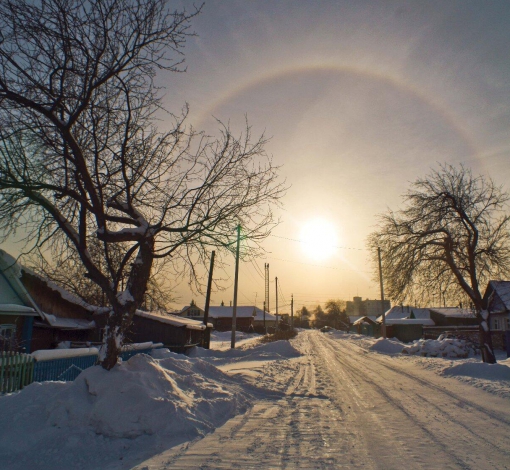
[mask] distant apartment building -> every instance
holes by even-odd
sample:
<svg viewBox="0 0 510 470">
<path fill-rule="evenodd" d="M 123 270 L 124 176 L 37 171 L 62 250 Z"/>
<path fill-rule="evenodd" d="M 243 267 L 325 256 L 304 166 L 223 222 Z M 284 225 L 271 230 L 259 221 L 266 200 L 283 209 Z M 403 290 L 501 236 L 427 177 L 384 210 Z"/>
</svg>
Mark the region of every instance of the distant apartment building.
<svg viewBox="0 0 510 470">
<path fill-rule="evenodd" d="M 348 316 L 376 316 L 380 315 L 385 311 L 389 310 L 391 306 L 389 300 L 384 300 L 381 308 L 381 300 L 372 300 L 368 299 L 364 300 L 360 297 L 353 297 L 353 301 L 346 301 L 346 312 Z"/>
</svg>

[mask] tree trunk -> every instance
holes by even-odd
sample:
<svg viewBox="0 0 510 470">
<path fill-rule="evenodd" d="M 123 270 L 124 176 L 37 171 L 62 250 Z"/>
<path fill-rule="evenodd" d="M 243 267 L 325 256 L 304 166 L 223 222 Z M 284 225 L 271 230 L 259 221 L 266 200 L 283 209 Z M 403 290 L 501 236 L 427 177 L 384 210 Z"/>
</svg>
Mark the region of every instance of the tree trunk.
<svg viewBox="0 0 510 470">
<path fill-rule="evenodd" d="M 483 363 L 495 364 L 497 361 L 494 352 L 492 342 L 492 337 L 490 331 L 490 329 L 486 330 L 482 324 L 479 329 L 479 341 L 482 357 Z M 489 322 L 483 322 L 487 324 Z"/>
<path fill-rule="evenodd" d="M 101 364 L 103 368 L 110 370 L 117 364 L 121 349 L 124 342 L 125 334 L 132 322 L 132 319 L 136 310 L 135 305 L 134 305 L 129 309 L 124 306 L 117 305 L 115 309 L 110 312 L 108 319 L 105 343 L 106 347 L 106 352 Z"/>
<path fill-rule="evenodd" d="M 103 368 L 110 370 L 117 364 L 118 358 L 127 333 L 131 324 L 137 308 L 142 304 L 146 290 L 147 284 L 150 277 L 154 255 L 154 238 L 149 238 L 140 242 L 140 247 L 135 261 L 132 266 L 127 283 L 126 291 L 122 299 L 116 298 L 112 304 L 113 309 L 110 313 L 107 323 L 106 342 L 106 353 L 102 363 Z"/>
<path fill-rule="evenodd" d="M 477 311 L 477 315 L 479 322 L 479 342 L 483 363 L 495 364 L 497 361 L 494 352 L 492 342 L 492 336 L 490 330 L 490 325 L 489 310 L 482 310 L 482 302 L 481 298 L 476 302 L 475 303 L 475 307 Z"/>
</svg>

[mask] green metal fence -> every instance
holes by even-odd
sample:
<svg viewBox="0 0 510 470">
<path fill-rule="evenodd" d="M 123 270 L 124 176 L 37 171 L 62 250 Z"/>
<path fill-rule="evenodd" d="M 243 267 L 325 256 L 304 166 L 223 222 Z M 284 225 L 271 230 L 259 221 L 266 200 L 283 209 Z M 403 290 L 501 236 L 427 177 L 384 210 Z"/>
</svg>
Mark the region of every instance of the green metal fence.
<svg viewBox="0 0 510 470">
<path fill-rule="evenodd" d="M 0 393 L 10 393 L 19 390 L 33 381 L 34 361 L 31 355 L 12 352 L 0 352 Z"/>
</svg>

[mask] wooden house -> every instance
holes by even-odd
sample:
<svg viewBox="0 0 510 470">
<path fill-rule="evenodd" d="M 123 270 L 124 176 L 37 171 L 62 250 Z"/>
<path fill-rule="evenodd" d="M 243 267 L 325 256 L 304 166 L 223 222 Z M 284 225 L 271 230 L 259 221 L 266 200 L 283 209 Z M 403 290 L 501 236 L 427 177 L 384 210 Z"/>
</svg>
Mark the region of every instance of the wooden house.
<svg viewBox="0 0 510 470">
<path fill-rule="evenodd" d="M 42 318 L 35 321 L 32 338 L 32 350 L 47 349 L 52 349 L 62 342 L 74 343 L 101 342 L 102 337 L 94 316 L 96 314 L 110 309 L 91 306 L 80 298 L 68 292 L 59 286 L 26 268 L 21 267 L 21 281 L 42 312 Z"/>
<path fill-rule="evenodd" d="M 204 310 L 199 307 L 192 301 L 190 305 L 183 307 L 180 311 L 173 313 L 177 316 L 189 318 L 191 318 L 195 320 L 203 321 L 204 315 Z"/>
<path fill-rule="evenodd" d="M 487 288 L 484 295 L 484 307 L 488 312 L 493 344 L 494 348 L 505 349 L 510 350 L 510 281 L 489 281 Z"/>
<path fill-rule="evenodd" d="M 510 330 L 510 281 L 489 281 L 484 297 L 484 301 L 485 309 L 489 312 L 490 324 L 491 331 L 503 331 Z"/>
</svg>

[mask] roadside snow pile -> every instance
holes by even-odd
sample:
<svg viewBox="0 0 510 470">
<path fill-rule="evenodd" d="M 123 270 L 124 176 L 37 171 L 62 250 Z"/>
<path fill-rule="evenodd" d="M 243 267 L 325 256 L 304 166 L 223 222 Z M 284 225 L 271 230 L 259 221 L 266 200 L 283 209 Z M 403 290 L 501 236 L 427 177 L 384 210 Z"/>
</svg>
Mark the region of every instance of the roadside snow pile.
<svg viewBox="0 0 510 470">
<path fill-rule="evenodd" d="M 228 359 L 249 360 L 275 360 L 293 358 L 301 355 L 291 344 L 289 341 L 281 340 L 243 349 L 213 350 L 208 350 L 201 348 L 194 348 L 190 353 L 190 357 L 194 357 L 219 361 Z"/>
<path fill-rule="evenodd" d="M 397 340 L 392 340 L 380 338 L 367 349 L 386 354 L 390 354 L 401 353 L 403 349 L 404 345 Z"/>
<path fill-rule="evenodd" d="M 437 357 L 460 358 L 467 358 L 470 354 L 474 356 L 475 352 L 474 346 L 469 342 L 465 340 L 452 338 L 447 338 L 443 339 L 433 340 L 430 339 L 426 340 L 422 339 L 415 341 L 412 345 L 404 347 L 402 351 L 403 354 L 418 355 L 426 357 Z"/>
<path fill-rule="evenodd" d="M 165 358 L 157 360 L 145 354 L 139 354 L 120 364 L 109 372 L 98 366 L 87 369 L 73 382 L 57 382 L 33 383 L 18 393 L 0 397 L 0 460 L 3 468 L 86 468 L 104 468 L 106 463 L 115 457 L 117 447 L 121 456 L 126 456 L 126 448 L 135 446 L 137 452 L 150 452 L 150 447 L 180 443 L 211 431 L 232 417 L 245 411 L 253 398 L 241 385 L 213 366 L 199 359 L 189 359 L 167 351 L 158 351 L 158 355 Z M 67 443 L 80 447 L 80 456 L 86 461 L 79 465 L 72 457 L 78 449 L 68 448 Z M 35 459 L 40 458 L 45 465 L 31 467 Z M 26 458 L 28 467 L 21 464 Z"/>
<path fill-rule="evenodd" d="M 215 331 L 211 333 L 211 341 L 210 345 L 211 349 L 216 350 L 229 350 L 231 347 L 231 331 L 221 332 Z M 248 347 L 257 342 L 257 341 L 262 335 L 255 333 L 247 333 L 236 331 L 236 348 L 244 346 L 248 346 Z"/>
<path fill-rule="evenodd" d="M 231 331 L 212 331 L 211 334 L 211 341 L 226 342 L 231 342 Z M 238 341 L 255 336 L 261 336 L 254 333 L 246 333 L 236 330 L 236 341 Z"/>
<path fill-rule="evenodd" d="M 494 364 L 489 364 L 481 362 L 465 363 L 455 365 L 443 371 L 442 375 L 451 376 L 463 376 L 488 380 L 503 380 L 510 381 L 510 362 L 509 360 Z"/>
</svg>

